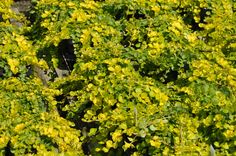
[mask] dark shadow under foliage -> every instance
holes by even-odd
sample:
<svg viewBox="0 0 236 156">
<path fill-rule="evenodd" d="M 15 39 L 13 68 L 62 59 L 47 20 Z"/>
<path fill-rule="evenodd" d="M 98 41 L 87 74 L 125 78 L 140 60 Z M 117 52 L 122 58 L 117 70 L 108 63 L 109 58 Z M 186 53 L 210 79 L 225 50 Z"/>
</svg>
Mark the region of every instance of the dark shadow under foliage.
<svg viewBox="0 0 236 156">
<path fill-rule="evenodd" d="M 73 70 L 74 66 L 74 65 L 76 62 L 76 55 L 74 53 L 74 48 L 72 39 L 66 39 L 64 40 L 63 40 L 59 43 L 58 48 L 58 56 L 57 56 L 59 59 L 58 68 L 63 70 L 67 70 L 71 72 Z"/>
<path fill-rule="evenodd" d="M 194 13 L 191 11 L 190 11 L 187 9 L 182 8 L 182 10 L 181 8 L 179 13 L 181 17 L 182 15 L 183 21 L 184 21 L 186 25 L 190 25 L 192 30 L 195 31 L 201 31 L 205 29 L 201 27 L 198 25 L 201 23 L 207 24 L 206 23 L 205 19 L 210 16 L 211 12 L 211 10 L 206 8 L 201 8 L 199 15 L 200 17 L 200 21 L 198 22 L 195 21 L 194 17 Z"/>
</svg>

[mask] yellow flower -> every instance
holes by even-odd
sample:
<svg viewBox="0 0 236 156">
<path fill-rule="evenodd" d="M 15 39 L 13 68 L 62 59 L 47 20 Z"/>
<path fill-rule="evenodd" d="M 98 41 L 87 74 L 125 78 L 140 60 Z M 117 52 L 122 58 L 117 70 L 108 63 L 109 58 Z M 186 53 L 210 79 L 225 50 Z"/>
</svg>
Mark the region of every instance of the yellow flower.
<svg viewBox="0 0 236 156">
<path fill-rule="evenodd" d="M 12 72 L 14 73 L 12 74 L 16 74 L 18 72 L 18 68 L 19 64 L 20 64 L 18 60 L 14 59 L 11 59 L 11 58 L 7 60 L 8 63 Z"/>
<path fill-rule="evenodd" d="M 134 156 L 139 156 L 141 155 L 137 152 L 135 152 L 131 155 Z"/>
<path fill-rule="evenodd" d="M 183 28 L 183 27 L 179 21 L 174 21 L 172 24 L 172 26 L 180 30 L 184 29 Z"/>
<path fill-rule="evenodd" d="M 232 130 L 227 130 L 222 134 L 224 134 L 226 138 L 231 138 L 235 136 L 236 136 L 236 133 Z"/>
<path fill-rule="evenodd" d="M 78 22 L 84 22 L 91 17 L 83 11 L 81 10 L 77 10 L 73 12 L 71 16 L 73 20 L 76 20 Z"/>
<path fill-rule="evenodd" d="M 160 7 L 158 6 L 154 6 L 150 9 L 157 13 L 160 11 Z"/>
<path fill-rule="evenodd" d="M 75 3 L 71 2 L 69 2 L 68 1 L 67 6 L 71 8 L 75 7 Z"/>
<path fill-rule="evenodd" d="M 221 58 L 217 58 L 216 61 L 217 59 L 217 63 L 224 67 L 225 67 L 229 66 L 227 61 L 225 59 Z"/>
<path fill-rule="evenodd" d="M 220 114 L 216 114 L 218 115 L 215 115 L 214 121 L 219 121 L 223 119 L 223 116 Z"/>
<path fill-rule="evenodd" d="M 125 142 L 125 146 L 124 144 L 122 147 L 124 150 L 125 151 L 130 148 L 135 146 L 131 143 Z"/>
<path fill-rule="evenodd" d="M 113 142 L 110 140 L 109 139 L 106 143 L 106 147 L 109 149 L 113 147 Z"/>
<path fill-rule="evenodd" d="M 191 34 L 187 35 L 186 37 L 188 41 L 193 43 L 194 42 L 196 41 L 197 37 L 195 35 Z"/>
<path fill-rule="evenodd" d="M 50 16 L 51 12 L 46 10 L 42 15 L 41 17 L 44 18 L 48 17 L 49 14 Z"/>
<path fill-rule="evenodd" d="M 102 149 L 106 154 L 109 150 L 109 149 L 105 147 L 103 147 Z"/>
<path fill-rule="evenodd" d="M 120 142 L 122 139 L 122 135 L 121 130 L 119 130 L 115 131 L 112 135 L 112 140 L 115 142 Z"/>
<path fill-rule="evenodd" d="M 160 142 L 158 137 L 156 136 L 155 135 L 151 141 L 150 139 L 150 143 L 152 147 L 153 146 L 157 148 L 160 148 L 161 144 L 161 142 Z"/>
<path fill-rule="evenodd" d="M 9 137 L 5 136 L 1 136 L 0 139 L 0 148 L 4 148 L 7 144 L 9 140 Z"/>
<path fill-rule="evenodd" d="M 107 118 L 105 114 L 101 113 L 98 115 L 98 119 L 101 121 L 107 120 L 105 119 Z"/>
<path fill-rule="evenodd" d="M 212 117 L 210 116 L 206 117 L 208 118 L 203 119 L 203 123 L 207 126 L 209 126 L 212 122 Z"/>
<path fill-rule="evenodd" d="M 156 31 L 152 31 L 148 33 L 148 37 L 151 37 L 149 38 L 153 37 L 158 36 L 158 33 Z"/>
<path fill-rule="evenodd" d="M 14 129 L 15 132 L 18 132 L 22 130 L 23 128 L 24 130 L 25 124 L 21 123 L 22 124 L 18 124 Z"/>
<path fill-rule="evenodd" d="M 181 91 L 188 94 L 189 95 L 193 95 L 193 92 L 191 88 L 187 87 L 184 87 L 180 88 L 180 90 Z"/>
<path fill-rule="evenodd" d="M 47 65 L 46 61 L 45 61 L 41 59 L 38 63 L 40 67 L 45 68 L 43 69 L 48 69 L 48 65 Z M 53 57 L 53 59 L 54 59 L 54 58 Z"/>
<path fill-rule="evenodd" d="M 163 152 L 163 155 L 168 155 L 169 153 L 169 148 L 167 147 L 166 146 Z"/>
<path fill-rule="evenodd" d="M 81 35 L 80 40 L 81 43 L 84 44 L 88 43 L 88 42 L 90 38 L 90 33 L 92 33 L 88 30 L 86 29 L 81 32 L 84 34 Z"/>
<path fill-rule="evenodd" d="M 96 2 L 88 0 L 84 1 L 86 2 L 80 3 L 80 6 L 88 9 L 94 10 L 98 9 L 96 8 L 100 6 L 96 3 Z"/>
</svg>

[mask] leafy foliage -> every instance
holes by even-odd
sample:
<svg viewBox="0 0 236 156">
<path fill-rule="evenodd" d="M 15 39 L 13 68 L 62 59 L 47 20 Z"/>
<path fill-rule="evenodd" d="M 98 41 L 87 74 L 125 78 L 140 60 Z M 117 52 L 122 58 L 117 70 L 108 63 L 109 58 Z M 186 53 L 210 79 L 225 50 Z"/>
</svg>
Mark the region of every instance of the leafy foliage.
<svg viewBox="0 0 236 156">
<path fill-rule="evenodd" d="M 110 0 L 98 1 L 86 0 L 82 1 L 74 0 L 38 0 L 33 3 L 33 8 L 31 13 L 32 23 L 25 22 L 24 26 L 20 28 L 10 23 L 8 19 L 25 20 L 22 15 L 9 14 L 7 9 L 2 11 L 1 33 L 0 54 L 0 68 L 5 72 L 1 78 L 1 92 L 2 106 L 1 119 L 2 125 L 0 142 L 3 142 L 1 149 L 3 155 L 8 147 L 15 154 L 43 153 L 47 151 L 49 155 L 63 152 L 73 155 L 127 155 L 208 155 L 211 144 L 218 155 L 235 155 L 235 150 L 236 86 L 236 51 L 235 42 L 236 38 L 235 2 L 231 0 L 218 1 L 198 0 L 193 1 L 187 0 L 182 1 L 170 0 Z M 50 81 L 47 86 L 43 86 L 37 74 L 29 76 L 27 66 L 33 66 L 53 70 L 57 68 L 59 60 L 58 55 L 60 43 L 68 39 L 73 41 L 74 52 L 76 59 L 72 72 L 67 76 Z M 10 7 L 11 1 L 1 2 L 1 8 L 6 5 Z"/>
<path fill-rule="evenodd" d="M 1 30 L 0 37 L 1 35 L 0 48 L 0 66 L 2 74 L 0 78 L 1 83 L 0 90 L 1 107 L 0 118 L 1 125 L 0 132 L 0 155 L 8 155 L 12 154 L 17 155 L 30 155 L 34 154 L 43 155 L 61 154 L 74 155 L 80 155 L 83 153 L 81 149 L 81 143 L 78 137 L 80 136 L 80 132 L 73 128 L 73 123 L 70 122 L 60 117 L 57 111 L 56 106 L 55 96 L 60 94 L 60 91 L 52 88 L 47 88 L 43 86 L 39 77 L 30 76 L 28 72 L 28 66 L 32 65 L 42 67 L 42 68 L 47 66 L 46 62 L 37 58 L 36 55 L 36 50 L 24 34 L 26 27 L 20 28 L 10 23 L 10 18 L 14 18 L 14 20 L 21 20 L 20 15 L 17 15 L 9 9 L 13 1 L 2 1 L 0 4 L 2 13 L 3 21 L 1 21 Z"/>
</svg>

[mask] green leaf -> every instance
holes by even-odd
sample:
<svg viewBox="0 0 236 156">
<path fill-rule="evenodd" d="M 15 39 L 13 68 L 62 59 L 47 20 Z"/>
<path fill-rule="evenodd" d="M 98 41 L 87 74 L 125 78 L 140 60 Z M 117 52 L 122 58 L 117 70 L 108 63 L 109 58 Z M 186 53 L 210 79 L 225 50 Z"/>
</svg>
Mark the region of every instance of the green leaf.
<svg viewBox="0 0 236 156">
<path fill-rule="evenodd" d="M 154 131 L 158 129 L 154 126 L 154 125 L 150 125 L 149 127 L 151 131 Z"/>
<path fill-rule="evenodd" d="M 88 134 L 88 136 L 92 136 L 96 134 L 97 130 L 97 128 L 91 128 Z"/>
</svg>

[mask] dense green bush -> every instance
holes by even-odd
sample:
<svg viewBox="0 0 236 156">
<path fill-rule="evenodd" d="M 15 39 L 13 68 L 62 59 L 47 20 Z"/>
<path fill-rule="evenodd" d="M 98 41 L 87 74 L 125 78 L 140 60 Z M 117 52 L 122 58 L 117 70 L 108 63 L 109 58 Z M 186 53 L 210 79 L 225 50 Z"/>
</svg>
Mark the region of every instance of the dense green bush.
<svg viewBox="0 0 236 156">
<path fill-rule="evenodd" d="M 208 155 L 212 145 L 217 155 L 236 155 L 236 106 L 236 26 L 236 4 L 234 0 L 213 1 L 203 0 L 164 0 L 75 0 L 34 0 L 29 23 L 23 15 L 17 15 L 9 9 L 12 2 L 8 0 L 0 3 L 2 17 L 0 47 L 0 69 L 5 72 L 1 77 L 1 114 L 0 147 L 3 156 L 7 151 L 19 155 L 25 154 L 72 155 L 135 155 Z M 64 77 L 55 78 L 55 73 L 46 85 L 38 73 L 29 75 L 29 67 L 39 68 L 52 71 L 56 70 L 60 64 L 60 44 L 66 40 L 72 40 L 76 59 L 72 69 L 68 65 L 67 59 L 63 58 L 71 74 Z M 20 28 L 9 23 L 11 18 L 26 23 Z"/>
<path fill-rule="evenodd" d="M 0 108 L 0 155 L 33 155 L 31 154 L 46 155 L 64 154 L 69 155 L 82 155 L 81 143 L 79 137 L 81 132 L 73 128 L 72 128 L 74 124 L 62 118 L 59 114 L 56 108 L 57 103 L 54 97 L 60 94 L 60 91 L 43 85 L 39 77 L 29 77 L 28 68 L 30 66 L 35 66 L 43 68 L 47 68 L 47 64 L 43 60 L 39 60 L 36 56 L 37 49 L 32 45 L 32 41 L 28 40 L 24 33 L 27 29 L 27 27 L 22 27 L 20 28 L 16 25 L 10 23 L 11 18 L 18 22 L 24 23 L 24 19 L 21 15 L 17 15 L 9 9 L 13 1 L 0 1 L 0 12 L 3 18 L 0 24 L 0 67 L 1 71 L 0 80 L 0 99 L 1 103 Z"/>
</svg>

